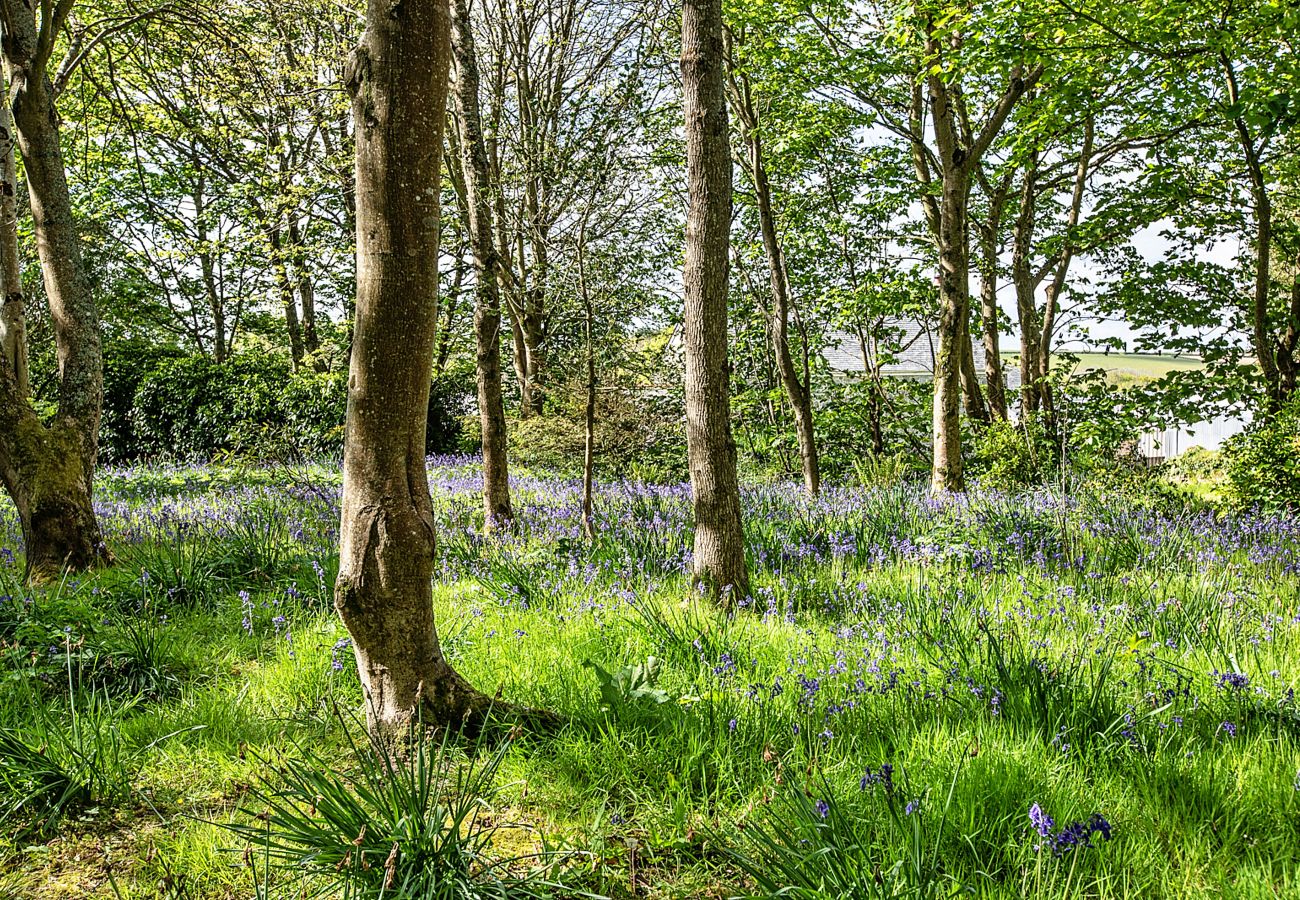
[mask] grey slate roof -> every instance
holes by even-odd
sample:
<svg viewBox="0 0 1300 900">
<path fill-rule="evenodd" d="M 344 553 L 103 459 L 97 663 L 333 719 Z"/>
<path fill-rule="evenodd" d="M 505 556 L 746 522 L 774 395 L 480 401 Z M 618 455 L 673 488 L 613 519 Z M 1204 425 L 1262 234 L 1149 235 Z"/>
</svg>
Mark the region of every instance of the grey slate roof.
<svg viewBox="0 0 1300 900">
<path fill-rule="evenodd" d="M 913 320 L 895 319 L 885 323 L 898 337 L 896 345 L 902 349 L 893 351 L 892 358 L 882 366 L 882 375 L 889 377 L 926 380 L 932 379 L 934 366 L 935 339 L 927 323 Z M 862 375 L 867 370 L 858 334 L 846 331 L 835 331 L 830 334 L 823 355 L 828 366 L 837 378 L 847 379 Z M 981 341 L 975 341 L 973 345 L 974 366 L 982 377 L 985 361 L 985 352 Z M 1004 368 L 1008 389 L 1019 388 L 1020 381 L 1018 368 L 1011 366 Z"/>
</svg>

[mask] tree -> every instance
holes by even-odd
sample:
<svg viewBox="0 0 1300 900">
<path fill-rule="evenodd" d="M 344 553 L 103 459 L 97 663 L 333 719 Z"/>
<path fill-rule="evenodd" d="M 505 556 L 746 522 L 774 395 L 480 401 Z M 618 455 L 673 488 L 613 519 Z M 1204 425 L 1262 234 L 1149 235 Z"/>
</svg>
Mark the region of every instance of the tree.
<svg viewBox="0 0 1300 900">
<path fill-rule="evenodd" d="M 736 463 L 736 448 L 731 428 L 727 317 L 729 265 L 728 252 L 732 205 L 732 174 L 724 80 L 724 35 L 720 0 L 683 0 L 681 63 L 687 151 L 688 209 L 684 274 L 685 308 L 683 323 L 688 459 L 691 478 L 695 524 L 693 563 L 695 578 L 718 595 L 741 596 L 749 590 Z"/>
<path fill-rule="evenodd" d="M 437 324 L 439 182 L 450 54 L 450 18 L 447 0 L 404 0 L 397 16 L 390 0 L 369 0 L 364 33 L 347 66 L 356 132 L 357 293 L 346 424 L 339 571 L 334 603 L 352 638 L 372 733 L 392 735 L 418 719 L 442 726 L 482 720 L 492 700 L 471 687 L 442 654 L 430 599 L 436 531 L 425 463 L 426 414 Z"/>
<path fill-rule="evenodd" d="M 1 0 L 0 9 L 4 63 L 9 77 L 13 119 L 31 201 L 34 230 L 58 354 L 58 410 L 49 425 L 38 419 L 26 389 L 21 350 L 8 351 L 0 368 L 0 476 L 18 511 L 25 540 L 27 576 L 30 580 L 51 580 L 64 570 L 81 570 L 109 560 L 92 504 L 92 488 L 103 395 L 98 311 L 84 269 L 60 143 L 55 88 L 48 71 L 56 39 L 72 8 L 72 0 L 41 4 L 39 25 L 31 5 L 20 0 Z M 6 302 L 6 332 L 23 341 L 19 309 Z M 7 243 L 2 256 L 11 259 L 17 232 L 5 223 L 0 235 Z M 6 271 L 6 300 L 20 290 Z"/>
<path fill-rule="evenodd" d="M 792 353 L 789 339 L 790 311 L 793 300 L 788 269 L 773 207 L 773 193 L 769 177 L 754 90 L 748 74 L 737 66 L 733 58 L 729 67 L 729 90 L 731 102 L 741 123 L 743 137 L 747 151 L 743 166 L 753 185 L 763 248 L 768 262 L 771 299 L 769 327 L 778 376 L 794 416 L 804 488 L 810 496 L 820 491 L 820 471 L 813 416 L 812 380 L 805 340 L 802 377 Z"/>
<path fill-rule="evenodd" d="M 506 425 L 502 392 L 500 333 L 501 325 L 500 282 L 504 276 L 494 234 L 491 175 L 482 130 L 479 90 L 479 69 L 467 0 L 453 0 L 452 45 L 456 63 L 456 119 L 459 128 L 460 160 L 463 173 L 465 219 L 476 270 L 474 323 L 477 394 L 482 436 L 484 510 L 487 529 L 513 519 L 508 476 Z"/>
</svg>

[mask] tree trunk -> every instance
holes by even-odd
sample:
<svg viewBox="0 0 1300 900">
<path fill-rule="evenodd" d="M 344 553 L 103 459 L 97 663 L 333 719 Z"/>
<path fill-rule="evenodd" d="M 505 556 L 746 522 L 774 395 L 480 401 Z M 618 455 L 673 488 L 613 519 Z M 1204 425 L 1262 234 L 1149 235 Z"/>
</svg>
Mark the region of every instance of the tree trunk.
<svg viewBox="0 0 1300 900">
<path fill-rule="evenodd" d="M 0 166 L 3 182 L 0 186 L 0 290 L 3 294 L 0 309 L 0 349 L 5 363 L 14 374 L 16 392 L 23 397 L 29 396 L 29 369 L 25 322 L 25 300 L 22 281 L 22 269 L 18 244 L 17 216 L 16 135 L 11 111 L 7 102 L 0 102 Z"/>
<path fill-rule="evenodd" d="M 306 355 L 310 355 L 312 369 L 317 372 L 326 372 L 326 364 L 320 353 L 321 346 L 317 326 L 314 284 L 310 268 L 307 261 L 307 252 L 301 229 L 296 219 L 291 216 L 288 226 L 289 243 L 292 249 L 293 274 L 297 284 L 297 292 L 301 302 L 301 328 L 303 347 Z"/>
<path fill-rule="evenodd" d="M 357 237 L 357 296 L 346 427 L 340 544 L 340 570 L 335 591 L 335 606 L 352 637 L 372 734 L 398 735 L 418 717 L 427 725 L 453 727 L 480 722 L 492 701 L 469 685 L 444 658 L 434 623 L 431 592 L 436 531 L 425 465 L 426 418 L 437 317 L 439 184 L 450 52 L 450 27 L 447 0 L 368 0 L 365 31 L 347 67 L 356 134 Z"/>
<path fill-rule="evenodd" d="M 989 191 L 989 217 L 980 230 L 980 315 L 982 338 L 985 355 L 985 381 L 990 415 L 1006 422 L 1009 416 L 999 339 L 999 326 L 1000 314 L 997 299 L 999 233 L 1001 229 L 1006 200 L 1011 182 L 1009 177 Z"/>
<path fill-rule="evenodd" d="M 1012 279 L 1016 294 L 1018 323 L 1020 334 L 1021 418 L 1026 419 L 1037 414 L 1040 407 L 1040 374 L 1042 370 L 1038 357 L 1041 335 L 1035 291 L 1036 281 L 1031 269 L 1032 238 L 1035 217 L 1037 161 L 1035 156 L 1031 155 L 1021 188 L 1020 206 L 1013 232 Z"/>
<path fill-rule="evenodd" d="M 961 346 L 962 350 L 961 371 L 961 385 L 964 407 L 969 418 L 983 424 L 988 424 L 989 416 L 978 373 L 974 365 L 973 340 L 969 325 L 969 311 L 962 325 Z"/>
<path fill-rule="evenodd" d="M 972 379 L 974 361 L 969 359 L 969 195 L 973 173 L 1022 96 L 1038 81 L 1044 71 L 1041 64 L 1026 74 L 1019 65 L 1011 71 L 1008 85 L 977 133 L 965 114 L 959 83 L 946 82 L 942 58 L 947 42 L 931 19 L 926 22 L 926 49 L 932 63 L 925 76 L 937 152 L 934 156 L 941 174 L 941 192 L 936 204 L 932 198 L 925 209 L 939 255 L 939 289 L 940 311 L 934 377 L 932 491 L 936 493 L 964 491 L 959 396 L 966 366 L 966 381 L 978 391 L 978 378 Z M 914 162 L 923 185 L 932 184 L 926 155 L 918 148 L 923 135 L 915 136 Z M 920 130 L 919 80 L 913 94 L 912 127 Z"/>
<path fill-rule="evenodd" d="M 723 26 L 720 0 L 683 0 L 681 65 L 687 150 L 688 208 L 684 273 L 685 305 L 683 326 L 688 457 L 692 485 L 695 525 L 693 565 L 695 579 L 726 603 L 749 591 L 734 444 L 730 418 L 727 306 L 729 266 L 728 248 L 732 205 L 732 175 L 724 84 Z"/>
<path fill-rule="evenodd" d="M 961 372 L 965 350 L 969 345 L 968 332 L 962 325 L 968 315 L 968 276 L 966 210 L 969 187 L 967 182 L 959 173 L 944 178 L 939 239 L 939 291 L 940 313 L 933 379 L 933 439 L 932 490 L 937 493 L 964 491 L 965 487 L 960 429 Z"/>
<path fill-rule="evenodd" d="M 302 330 L 298 315 L 297 300 L 290 274 L 280 225 L 274 224 L 269 231 L 269 237 L 275 280 L 285 318 L 287 335 L 289 339 L 293 372 L 300 372 L 304 359 L 304 350 Z"/>
<path fill-rule="evenodd" d="M 513 518 L 508 475 L 507 436 L 502 387 L 500 335 L 501 327 L 501 262 L 494 236 L 492 212 L 492 183 L 481 121 L 478 65 L 467 0 L 453 0 L 453 47 L 457 72 L 455 96 L 465 185 L 467 230 L 476 268 L 475 305 L 476 370 L 477 392 L 482 437 L 484 514 L 487 529 L 509 523 Z"/>
<path fill-rule="evenodd" d="M 18 148 L 23 158 L 43 279 L 54 326 L 59 376 L 58 408 L 54 422 L 47 427 L 38 420 L 22 387 L 21 354 L 5 354 L 0 376 L 0 474 L 18 510 L 26 543 L 27 578 L 34 581 L 54 579 L 64 570 L 81 570 L 110 560 L 92 506 L 92 485 L 103 396 L 101 350 L 98 313 L 83 266 L 80 240 L 73 215 L 62 155 L 53 88 L 48 75 L 49 55 L 72 4 L 60 4 L 37 30 L 32 6 L 20 0 L 0 0 L 0 22 L 4 35 L 2 46 L 10 81 L 12 109 Z"/>
<path fill-rule="evenodd" d="M 577 250 L 579 289 L 584 311 L 584 333 L 586 372 L 585 389 L 583 480 L 582 509 L 584 533 L 590 540 L 596 537 L 593 500 L 597 383 L 596 359 L 593 336 L 594 313 L 593 304 L 587 285 L 585 266 L 586 223 L 584 222 L 579 235 Z"/>
<path fill-rule="evenodd" d="M 750 154 L 750 170 L 756 194 L 762 239 L 769 267 L 772 304 L 770 330 L 778 375 L 794 415 L 804 487 L 809 495 L 815 496 L 820 490 L 819 460 L 816 446 L 810 384 L 801 381 L 789 346 L 789 317 L 791 295 L 783 251 L 778 237 L 771 199 L 771 188 L 763 157 L 761 139 L 757 131 L 757 122 L 752 120 L 746 122 L 745 134 Z"/>
</svg>

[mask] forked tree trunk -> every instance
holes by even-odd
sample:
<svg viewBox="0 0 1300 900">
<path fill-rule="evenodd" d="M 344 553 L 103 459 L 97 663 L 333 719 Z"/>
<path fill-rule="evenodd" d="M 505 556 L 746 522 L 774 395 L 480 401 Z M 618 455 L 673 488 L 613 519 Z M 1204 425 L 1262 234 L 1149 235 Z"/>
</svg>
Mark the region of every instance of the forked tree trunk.
<svg viewBox="0 0 1300 900">
<path fill-rule="evenodd" d="M 494 236 L 490 169 L 481 123 L 478 64 L 467 0 L 453 0 L 453 50 L 456 60 L 456 104 L 465 188 L 465 209 L 468 235 L 476 266 L 475 309 L 476 367 L 477 395 L 482 436 L 484 517 L 488 530 L 513 520 L 508 473 L 507 437 L 502 388 L 500 333 L 502 324 L 500 286 L 501 262 Z"/>
<path fill-rule="evenodd" d="M 688 459 L 692 486 L 695 524 L 693 575 L 717 596 L 735 598 L 748 590 L 734 438 L 731 430 L 727 341 L 728 251 L 732 204 L 732 176 L 724 82 L 723 26 L 720 0 L 683 0 L 681 60 L 687 151 L 688 209 L 684 274 L 685 308 L 683 322 Z"/>
<path fill-rule="evenodd" d="M 436 632 L 431 596 L 436 531 L 425 465 L 426 416 L 437 321 L 439 182 L 450 52 L 450 26 L 447 0 L 368 0 L 365 31 L 347 67 L 356 133 L 357 236 L 357 301 L 347 409 L 340 542 L 340 567 L 334 602 L 353 640 L 371 731 L 380 735 L 400 734 L 418 716 L 425 724 L 455 727 L 480 721 L 492 701 L 469 685 L 444 658 Z"/>
<path fill-rule="evenodd" d="M 959 83 L 946 82 L 942 60 L 947 41 L 932 19 L 926 22 L 927 67 L 924 82 L 929 100 L 941 189 L 939 198 L 927 201 L 927 216 L 939 255 L 939 323 L 933 384 L 933 451 L 931 483 L 933 493 L 959 492 L 965 490 L 960 429 L 960 405 L 963 380 L 968 384 L 972 401 L 980 390 L 970 354 L 969 311 L 969 195 L 973 176 L 982 159 L 1024 93 L 1032 88 L 1044 71 L 1041 64 L 1026 74 L 1019 65 L 1011 71 L 1008 85 L 978 131 L 967 117 Z M 929 158 L 919 149 L 924 115 L 919 81 L 913 93 L 912 127 L 917 131 L 914 161 L 921 183 L 932 185 Z"/>
<path fill-rule="evenodd" d="M 10 81 L 13 121 L 29 190 L 37 248 L 54 327 L 59 373 L 58 410 L 49 427 L 37 419 L 26 392 L 22 351 L 4 354 L 0 369 L 0 475 L 19 512 L 26 545 L 27 578 L 33 581 L 52 580 L 65 570 L 81 570 L 110 560 L 93 509 L 91 493 L 102 404 L 102 360 L 97 309 L 83 268 L 80 241 L 73 216 L 61 150 L 57 115 L 47 66 L 56 37 L 72 7 L 60 3 L 38 31 L 32 6 L 22 0 L 0 0 L 0 25 L 4 34 L 2 46 Z M 6 270 L 16 258 L 16 233 L 4 228 Z M 6 300 L 22 289 L 6 275 Z M 10 302 L 6 315 L 10 325 L 22 321 Z"/>
</svg>

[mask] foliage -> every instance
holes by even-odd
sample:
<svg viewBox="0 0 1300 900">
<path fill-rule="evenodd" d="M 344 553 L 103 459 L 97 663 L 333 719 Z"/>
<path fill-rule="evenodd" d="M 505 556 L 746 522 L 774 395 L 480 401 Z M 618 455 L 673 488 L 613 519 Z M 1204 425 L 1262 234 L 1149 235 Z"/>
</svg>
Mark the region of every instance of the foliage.
<svg viewBox="0 0 1300 900">
<path fill-rule="evenodd" d="M 115 703 L 102 693 L 91 691 L 79 705 L 74 698 L 67 723 L 44 708 L 29 728 L 21 730 L 0 725 L 0 782 L 5 800 L 0 803 L 0 824 L 14 828 L 19 838 L 50 832 L 66 816 L 96 804 L 117 802 L 128 794 L 139 757 L 124 748 L 119 723 L 140 698 Z"/>
<path fill-rule="evenodd" d="M 615 715 L 620 715 L 639 706 L 652 706 L 667 703 L 669 699 L 668 694 L 656 686 L 661 668 L 661 660 L 650 655 L 644 663 L 620 667 L 611 673 L 593 661 L 585 661 L 584 665 L 592 670 L 598 682 L 601 698 L 605 708 Z"/>
<path fill-rule="evenodd" d="M 1256 506 L 1266 509 L 1295 509 L 1300 507 L 1300 398 L 1297 398 L 1276 415 L 1259 417 L 1243 433 L 1228 440 L 1222 452 L 1230 499 L 1240 506 Z"/>
<path fill-rule="evenodd" d="M 345 372 L 293 372 L 286 358 L 248 353 L 219 364 L 201 355 L 165 359 L 140 379 L 130 416 L 131 430 L 129 443 L 113 446 L 114 459 L 206 459 L 223 453 L 273 459 L 338 456 L 342 451 L 347 379 Z M 441 452 L 456 446 L 465 388 L 463 381 L 443 380 L 432 383 L 426 441 L 428 452 Z"/>
<path fill-rule="evenodd" d="M 1016 489 L 1041 484 L 1060 468 L 1061 463 L 1059 449 L 1039 419 L 1034 417 L 1018 423 L 996 420 L 976 430 L 970 449 L 970 472 L 983 484 L 1003 489 Z"/>
<path fill-rule="evenodd" d="M 542 885 L 512 874 L 511 867 L 528 860 L 493 858 L 494 841 L 508 828 L 497 819 L 492 809 L 496 775 L 513 742 L 505 738 L 494 747 L 481 743 L 462 753 L 460 737 L 447 729 L 435 740 L 418 723 L 394 744 L 371 738 L 359 746 L 348 732 L 348 771 L 340 772 L 337 760 L 325 758 L 308 748 L 297 747 L 298 755 L 268 769 L 249 795 L 258 815 L 251 823 L 236 822 L 226 826 L 252 848 L 246 858 L 266 860 L 266 879 L 302 880 L 304 892 L 313 883 L 340 888 L 348 898 L 406 897 L 415 900 L 481 900 L 547 896 Z"/>
</svg>

